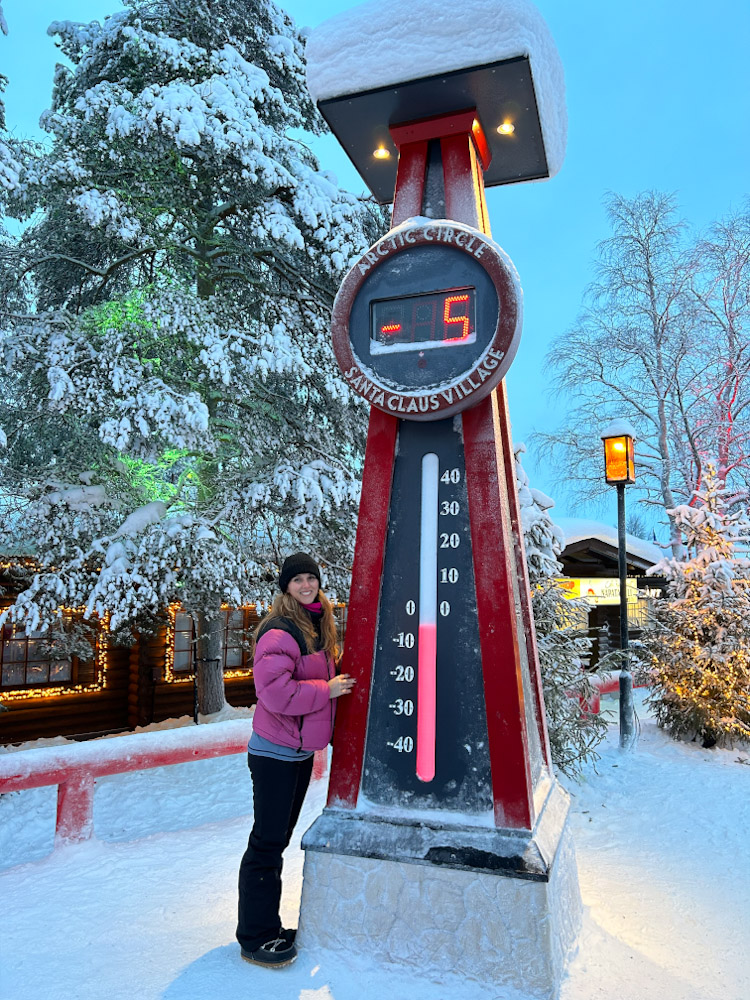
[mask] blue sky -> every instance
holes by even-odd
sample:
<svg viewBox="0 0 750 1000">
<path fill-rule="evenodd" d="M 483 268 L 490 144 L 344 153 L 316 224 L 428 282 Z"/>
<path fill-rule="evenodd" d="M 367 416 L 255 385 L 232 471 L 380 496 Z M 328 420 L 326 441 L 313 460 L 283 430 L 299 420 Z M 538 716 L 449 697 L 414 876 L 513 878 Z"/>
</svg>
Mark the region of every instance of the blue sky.
<svg viewBox="0 0 750 1000">
<path fill-rule="evenodd" d="M 561 172 L 552 181 L 497 188 L 487 192 L 493 235 L 513 259 L 524 287 L 524 332 L 519 351 L 507 379 L 515 441 L 525 440 L 532 430 L 556 426 L 564 412 L 564 400 L 549 399 L 543 361 L 552 340 L 575 321 L 586 285 L 592 280 L 596 244 L 608 235 L 603 199 L 608 190 L 630 197 L 649 188 L 676 193 L 683 215 L 698 229 L 743 204 L 748 192 L 750 153 L 750 60 L 746 51 L 750 34 L 750 4 L 745 0 L 632 0 L 627 5 L 595 0 L 540 0 L 536 3 L 553 33 L 565 68 L 569 122 L 568 152 Z M 0 70 L 11 79 L 6 98 L 8 126 L 22 136 L 36 134 L 39 114 L 48 105 L 56 50 L 45 29 L 52 20 L 89 21 L 120 8 L 117 0 L 1 0 L 11 34 L 0 38 Z M 557 499 L 556 515 L 615 518 L 614 497 L 603 509 L 575 510 L 562 488 L 529 454 L 524 462 L 534 485 Z M 279 0 L 299 24 L 313 25 L 356 4 L 351 0 Z M 332 137 L 316 148 L 324 166 L 336 172 L 342 185 L 359 192 L 363 185 Z"/>
</svg>

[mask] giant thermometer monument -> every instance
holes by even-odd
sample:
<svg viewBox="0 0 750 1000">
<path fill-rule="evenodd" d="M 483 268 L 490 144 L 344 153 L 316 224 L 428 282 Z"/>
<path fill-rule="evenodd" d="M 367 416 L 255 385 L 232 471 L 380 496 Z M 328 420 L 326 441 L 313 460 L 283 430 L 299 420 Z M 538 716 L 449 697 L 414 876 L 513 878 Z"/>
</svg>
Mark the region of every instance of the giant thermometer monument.
<svg viewBox="0 0 750 1000">
<path fill-rule="evenodd" d="M 580 906 L 574 857 L 567 828 L 568 799 L 552 773 L 515 481 L 515 467 L 503 379 L 518 349 L 523 299 L 514 266 L 490 236 L 483 186 L 551 177 L 562 159 L 564 108 L 559 61 L 546 27 L 531 3 L 467 0 L 460 10 L 435 6 L 436 18 L 424 18 L 426 3 L 415 0 L 411 14 L 393 0 L 382 0 L 328 21 L 313 33 L 308 48 L 310 86 L 323 114 L 377 199 L 394 203 L 392 229 L 355 263 L 342 284 L 333 309 L 333 345 L 345 381 L 371 404 L 343 668 L 357 678 L 355 692 L 339 704 L 327 807 L 302 840 L 306 853 L 299 942 L 361 952 L 426 970 L 443 969 L 553 997 L 578 925 Z"/>
</svg>

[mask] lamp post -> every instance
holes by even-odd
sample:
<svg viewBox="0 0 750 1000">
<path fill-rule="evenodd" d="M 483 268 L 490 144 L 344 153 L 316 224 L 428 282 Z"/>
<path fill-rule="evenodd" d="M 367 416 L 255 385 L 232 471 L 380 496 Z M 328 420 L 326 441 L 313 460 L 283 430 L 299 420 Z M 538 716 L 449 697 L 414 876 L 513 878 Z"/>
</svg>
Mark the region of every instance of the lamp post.
<svg viewBox="0 0 750 1000">
<path fill-rule="evenodd" d="M 629 642 L 626 576 L 625 485 L 635 483 L 634 454 L 635 431 L 626 420 L 616 419 L 601 434 L 604 446 L 606 483 L 617 486 L 618 512 L 618 556 L 620 611 L 620 645 L 622 656 L 619 684 L 620 747 L 626 749 L 632 746 L 635 735 L 632 676 L 629 665 Z"/>
</svg>

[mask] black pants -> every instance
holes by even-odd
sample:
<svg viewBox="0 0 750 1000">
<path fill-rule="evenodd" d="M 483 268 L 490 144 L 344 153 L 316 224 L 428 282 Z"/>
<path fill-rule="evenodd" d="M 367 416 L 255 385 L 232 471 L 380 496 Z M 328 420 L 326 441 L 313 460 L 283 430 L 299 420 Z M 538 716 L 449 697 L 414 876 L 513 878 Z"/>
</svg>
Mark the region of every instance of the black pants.
<svg viewBox="0 0 750 1000">
<path fill-rule="evenodd" d="M 254 822 L 247 848 L 240 864 L 237 939 L 245 950 L 252 951 L 277 936 L 281 928 L 280 914 L 282 855 L 289 843 L 301 809 L 310 780 L 313 764 L 313 756 L 301 761 L 284 761 L 248 753 L 248 762 L 253 782 Z"/>
</svg>

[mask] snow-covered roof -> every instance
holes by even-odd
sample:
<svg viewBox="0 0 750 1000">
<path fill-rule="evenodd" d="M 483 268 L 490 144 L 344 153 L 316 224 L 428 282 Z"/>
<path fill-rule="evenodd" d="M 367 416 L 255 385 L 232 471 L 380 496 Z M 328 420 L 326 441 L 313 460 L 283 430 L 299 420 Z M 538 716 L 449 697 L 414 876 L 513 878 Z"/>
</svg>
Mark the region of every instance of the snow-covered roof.
<svg viewBox="0 0 750 1000">
<path fill-rule="evenodd" d="M 560 517 L 555 519 L 555 523 L 564 531 L 566 546 L 589 539 L 597 539 L 618 548 L 618 535 L 616 529 L 601 522 L 589 519 Z M 626 550 L 628 554 L 654 564 L 664 557 L 664 551 L 659 546 L 631 534 L 626 534 Z"/>
<path fill-rule="evenodd" d="M 331 18 L 316 27 L 309 36 L 306 51 L 308 88 L 316 102 L 517 57 L 529 57 L 550 177 L 559 171 L 566 151 L 567 121 L 563 67 L 550 31 L 536 7 L 527 0 L 464 0 L 459 4 L 447 4 L 439 0 L 371 0 Z"/>
</svg>

